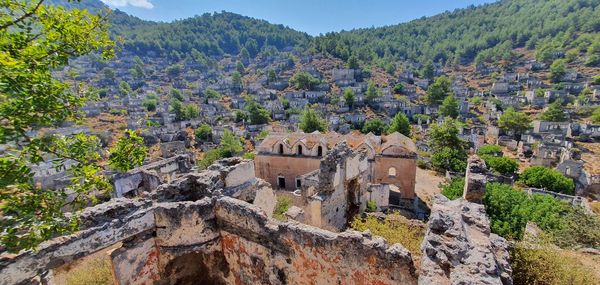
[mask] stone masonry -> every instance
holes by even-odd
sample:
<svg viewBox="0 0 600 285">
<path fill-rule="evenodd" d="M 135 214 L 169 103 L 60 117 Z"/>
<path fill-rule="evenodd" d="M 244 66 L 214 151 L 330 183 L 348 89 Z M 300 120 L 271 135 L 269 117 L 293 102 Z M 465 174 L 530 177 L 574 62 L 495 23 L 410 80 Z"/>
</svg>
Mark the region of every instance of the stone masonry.
<svg viewBox="0 0 600 285">
<path fill-rule="evenodd" d="M 254 176 L 254 164 L 248 160 L 233 158 L 219 161 L 201 173 L 190 173 L 134 198 L 118 198 L 85 210 L 80 216 L 81 224 L 80 231 L 70 235 L 55 238 L 40 245 L 37 251 L 26 251 L 16 255 L 0 254 L 0 284 L 52 284 L 52 270 L 117 244 L 122 244 L 110 253 L 115 284 L 510 284 L 510 270 L 505 240 L 490 233 L 489 224 L 482 205 L 460 200 L 451 202 L 438 197 L 434 203 L 428 231 L 422 246 L 423 254 L 420 272 L 414 266 L 411 253 L 400 244 L 389 245 L 382 237 L 373 237 L 368 231 L 362 233 L 351 230 L 335 233 L 294 221 L 280 222 L 269 218 L 276 200 L 269 184 Z"/>
</svg>

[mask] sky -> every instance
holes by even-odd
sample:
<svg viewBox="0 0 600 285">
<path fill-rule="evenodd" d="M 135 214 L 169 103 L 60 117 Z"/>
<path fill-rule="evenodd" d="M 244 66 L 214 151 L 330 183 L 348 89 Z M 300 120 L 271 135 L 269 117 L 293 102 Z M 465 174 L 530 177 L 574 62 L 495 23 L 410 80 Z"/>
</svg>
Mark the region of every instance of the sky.
<svg viewBox="0 0 600 285">
<path fill-rule="evenodd" d="M 299 1 L 279 0 L 100 0 L 110 6 L 146 20 L 161 21 L 167 22 L 191 17 L 209 12 L 215 12 L 226 11 L 265 20 L 275 24 L 281 24 L 312 35 L 317 35 L 322 33 L 360 28 L 377 27 L 405 22 L 425 16 L 431 16 L 446 11 L 451 11 L 457 8 L 464 8 L 470 5 L 478 5 L 486 3 L 495 2 L 494 0 L 367 0 L 303 0 Z"/>
</svg>

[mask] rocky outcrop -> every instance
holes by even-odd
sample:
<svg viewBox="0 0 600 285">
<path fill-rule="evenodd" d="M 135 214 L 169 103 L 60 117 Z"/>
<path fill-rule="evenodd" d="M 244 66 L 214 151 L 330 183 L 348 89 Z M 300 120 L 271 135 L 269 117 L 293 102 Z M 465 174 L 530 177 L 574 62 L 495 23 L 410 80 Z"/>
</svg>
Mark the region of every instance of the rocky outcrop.
<svg viewBox="0 0 600 285">
<path fill-rule="evenodd" d="M 434 199 L 427 231 L 422 246 L 421 270 L 419 276 L 419 284 L 512 284 L 511 275 L 512 271 L 509 263 L 508 244 L 506 240 L 490 232 L 490 225 L 483 205 L 474 203 L 461 199 L 450 201 L 443 196 L 437 195 Z"/>
</svg>

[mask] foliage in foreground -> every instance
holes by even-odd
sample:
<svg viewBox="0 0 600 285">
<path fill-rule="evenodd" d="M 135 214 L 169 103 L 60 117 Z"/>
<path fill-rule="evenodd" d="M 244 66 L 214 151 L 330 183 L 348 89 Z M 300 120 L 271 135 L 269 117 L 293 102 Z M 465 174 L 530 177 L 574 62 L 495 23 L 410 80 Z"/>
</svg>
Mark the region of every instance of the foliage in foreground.
<svg viewBox="0 0 600 285">
<path fill-rule="evenodd" d="M 144 144 L 143 139 L 131 130 L 127 130 L 124 137 L 119 139 L 114 147 L 110 149 L 110 154 L 108 162 L 112 169 L 121 172 L 126 172 L 138 166 L 142 166 L 148 150 Z"/>
<path fill-rule="evenodd" d="M 97 137 L 78 134 L 71 137 L 32 135 L 34 128 L 52 128 L 64 122 L 77 120 L 79 109 L 89 100 L 95 98 L 96 94 L 82 87 L 78 88 L 55 78 L 53 72 L 68 64 L 70 58 L 81 56 L 100 50 L 105 58 L 112 56 L 114 44 L 110 39 L 106 29 L 108 24 L 104 17 L 92 15 L 85 11 L 45 5 L 40 1 L 17 1 L 0 1 L 0 54 L 0 133 L 0 144 L 11 146 L 0 159 L 0 241 L 10 252 L 33 248 L 43 241 L 54 236 L 71 232 L 77 229 L 77 221 L 73 218 L 66 217 L 63 211 L 65 207 L 77 210 L 96 200 L 92 193 L 104 193 L 112 189 L 107 179 L 101 175 L 102 168 L 97 164 L 101 159 L 99 152 L 101 146 Z M 57 191 L 44 190 L 34 184 L 31 166 L 50 161 L 59 169 L 65 169 L 70 176 L 70 185 L 65 190 Z"/>
<path fill-rule="evenodd" d="M 384 237 L 389 244 L 399 243 L 410 251 L 412 255 L 419 256 L 421 251 L 420 248 L 425 233 L 423 228 L 415 225 L 411 225 L 407 219 L 397 213 L 393 213 L 388 215 L 385 220 L 381 220 L 374 216 L 369 215 L 362 219 L 358 214 L 351 224 L 352 228 L 358 231 L 364 231 L 369 230 L 373 235 Z"/>
<path fill-rule="evenodd" d="M 484 200 L 486 211 L 490 219 L 491 231 L 508 239 L 522 239 L 527 222 L 533 222 L 549 235 L 552 242 L 563 247 L 574 247 L 578 246 L 600 248 L 600 220 L 597 216 L 587 214 L 584 210 L 561 201 L 547 195 L 529 195 L 522 191 L 514 189 L 508 185 L 496 183 L 488 183 Z"/>
</svg>

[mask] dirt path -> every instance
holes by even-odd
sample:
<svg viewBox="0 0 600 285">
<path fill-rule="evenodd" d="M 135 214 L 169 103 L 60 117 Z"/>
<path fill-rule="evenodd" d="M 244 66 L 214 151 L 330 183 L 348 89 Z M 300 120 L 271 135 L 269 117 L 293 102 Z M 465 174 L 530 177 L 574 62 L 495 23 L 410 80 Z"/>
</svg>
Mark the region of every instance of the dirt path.
<svg viewBox="0 0 600 285">
<path fill-rule="evenodd" d="M 416 180 L 415 191 L 418 196 L 429 205 L 432 197 L 436 194 L 440 193 L 441 190 L 438 185 L 446 180 L 443 176 L 439 176 L 436 172 L 428 170 L 424 170 L 420 168 L 417 168 L 416 175 Z"/>
</svg>

